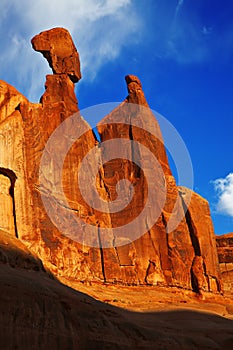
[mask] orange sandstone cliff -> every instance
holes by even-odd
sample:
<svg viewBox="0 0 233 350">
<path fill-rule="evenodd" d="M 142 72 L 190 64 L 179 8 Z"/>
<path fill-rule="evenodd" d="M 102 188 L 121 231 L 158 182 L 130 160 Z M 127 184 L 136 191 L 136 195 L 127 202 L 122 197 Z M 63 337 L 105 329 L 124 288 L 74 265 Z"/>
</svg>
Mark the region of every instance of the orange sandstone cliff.
<svg viewBox="0 0 233 350">
<path fill-rule="evenodd" d="M 230 233 L 219 236 L 216 236 L 216 240 L 218 256 L 223 286 L 226 293 L 233 293 L 233 233 Z"/>
<path fill-rule="evenodd" d="M 79 56 L 68 31 L 62 28 L 56 28 L 40 33 L 32 39 L 33 48 L 43 54 L 54 73 L 46 77 L 45 91 L 38 104 L 31 103 L 13 87 L 2 81 L 0 83 L 0 228 L 24 243 L 30 251 L 41 259 L 45 267 L 56 275 L 79 281 L 95 281 L 139 285 L 177 286 L 197 292 L 207 291 L 216 293 L 221 291 L 221 285 L 217 252 L 214 233 L 208 202 L 190 190 L 177 186 L 170 169 L 158 122 L 148 107 L 141 83 L 137 77 L 129 75 L 125 78 L 129 94 L 125 100 L 99 123 L 100 145 L 106 141 L 120 138 L 140 143 L 154 154 L 162 170 L 162 176 L 151 175 L 149 179 L 145 179 L 145 173 L 150 170 L 151 164 L 140 152 L 133 142 L 129 149 L 132 161 L 115 157 L 104 164 L 104 147 L 98 147 L 98 141 L 87 123 L 78 112 L 78 105 L 73 85 L 81 79 Z M 76 173 L 85 155 L 95 147 L 95 157 L 101 166 L 96 182 L 98 193 L 109 203 L 116 198 L 116 188 L 118 180 L 129 179 L 135 191 L 132 200 L 120 213 L 108 211 L 104 212 L 87 205 L 77 184 Z M 55 191 L 53 184 L 58 182 L 57 166 L 61 161 L 63 149 L 69 144 L 68 138 L 61 134 L 60 141 L 56 145 L 56 152 L 52 156 L 45 146 L 48 140 L 57 127 L 75 113 L 77 117 L 72 130 L 82 130 L 82 136 L 73 144 L 65 158 L 62 171 L 62 185 L 69 207 L 64 204 L 61 188 L 57 186 Z M 114 228 L 129 223 L 143 210 L 148 194 L 147 182 L 152 183 L 152 203 L 147 215 L 137 225 L 148 228 L 144 234 L 134 239 L 114 234 Z M 166 188 L 166 200 L 155 224 L 151 226 L 149 222 L 159 204 L 160 187 Z M 91 225 L 97 229 L 91 245 L 83 244 L 75 236 L 84 237 L 88 234 L 87 225 Z M 53 224 L 42 203 L 41 194 L 51 203 L 51 213 L 60 223 L 60 229 Z M 178 203 L 174 213 L 182 218 L 172 232 L 167 232 L 167 225 L 174 209 L 175 203 Z M 82 218 L 84 225 L 76 220 L 76 230 L 70 224 L 70 231 L 64 236 L 62 228 L 72 221 L 74 215 Z M 89 160 L 86 164 L 86 172 L 87 192 L 89 189 L 88 180 L 94 166 Z M 128 124 L 113 123 L 121 112 Z M 101 227 L 110 229 L 108 239 L 99 234 Z M 39 177 L 40 161 L 45 153 L 45 164 Z M 121 190 L 127 195 L 129 189 L 123 181 Z M 132 117 L 139 123 L 140 127 L 132 126 Z M 149 127 L 156 131 L 154 136 L 147 132 Z M 139 165 L 134 162 L 135 158 L 140 159 Z M 140 165 L 145 171 L 140 170 Z"/>
</svg>

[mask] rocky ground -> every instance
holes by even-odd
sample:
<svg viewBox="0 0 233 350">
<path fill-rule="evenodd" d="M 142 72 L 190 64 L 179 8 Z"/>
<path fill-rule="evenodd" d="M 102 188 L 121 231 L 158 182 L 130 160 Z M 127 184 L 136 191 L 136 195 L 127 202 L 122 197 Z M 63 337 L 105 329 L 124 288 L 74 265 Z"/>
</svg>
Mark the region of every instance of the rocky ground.
<svg viewBox="0 0 233 350">
<path fill-rule="evenodd" d="M 174 288 L 127 286 L 101 284 L 93 283 L 89 285 L 65 280 L 59 281 L 49 273 L 44 270 L 42 263 L 27 250 L 22 243 L 12 236 L 1 232 L 0 239 L 0 290 L 1 294 L 0 305 L 0 339 L 1 349 L 82 349 L 200 349 L 232 349 L 233 343 L 233 299 L 208 293 L 201 298 L 192 292 Z M 73 288 L 68 287 L 63 283 L 70 284 Z"/>
<path fill-rule="evenodd" d="M 182 309 L 189 310 L 197 310 L 216 313 L 216 314 L 233 319 L 233 301 L 230 294 L 221 295 L 210 293 L 204 293 L 200 295 L 191 291 L 173 287 L 146 286 L 125 286 L 117 284 L 116 285 L 112 284 L 92 283 L 90 286 L 79 282 L 71 281 L 62 277 L 60 281 L 76 290 L 80 291 L 89 295 L 99 301 L 129 310 L 143 312 L 147 311 L 151 312 L 156 311 L 162 311 Z"/>
</svg>

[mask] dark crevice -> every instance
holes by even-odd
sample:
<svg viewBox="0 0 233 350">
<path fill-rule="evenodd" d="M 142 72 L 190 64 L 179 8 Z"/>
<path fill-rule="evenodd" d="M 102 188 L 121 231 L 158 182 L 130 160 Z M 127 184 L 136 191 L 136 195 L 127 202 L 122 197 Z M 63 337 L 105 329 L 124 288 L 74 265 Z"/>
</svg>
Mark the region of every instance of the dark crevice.
<svg viewBox="0 0 233 350">
<path fill-rule="evenodd" d="M 163 213 L 162 211 L 162 221 L 165 228 L 166 228 L 167 224 Z"/>
<path fill-rule="evenodd" d="M 104 282 L 106 282 L 105 270 L 104 265 L 104 254 L 101 240 L 100 235 L 100 228 L 98 225 L 98 240 L 100 252 L 101 261 L 102 275 L 103 273 Z"/>
<path fill-rule="evenodd" d="M 17 178 L 17 177 L 13 171 L 9 169 L 0 167 L 0 174 L 1 174 L 9 178 L 11 185 L 9 191 L 9 193 L 12 199 L 12 207 L 13 207 L 12 211 L 14 223 L 14 227 L 15 233 L 16 238 L 18 238 L 17 222 L 16 217 L 16 212 L 15 199 L 14 190 L 15 186 L 15 182 Z"/>
<path fill-rule="evenodd" d="M 132 125 L 130 122 L 129 129 L 129 138 L 130 140 L 134 140 L 132 126 Z"/>
<path fill-rule="evenodd" d="M 198 284 L 198 281 L 193 271 L 193 266 L 192 266 L 190 271 L 191 279 L 191 283 L 192 289 L 195 293 L 199 293 L 200 292 Z"/>
<path fill-rule="evenodd" d="M 201 256 L 201 251 L 199 241 L 198 241 L 196 229 L 191 218 L 190 212 L 189 211 L 181 195 L 180 196 L 182 203 L 183 209 L 185 213 L 186 222 L 189 230 L 190 237 L 192 244 L 194 250 L 195 256 Z"/>
<path fill-rule="evenodd" d="M 181 193 L 180 196 L 183 208 L 185 215 L 186 222 L 188 227 L 190 237 L 195 256 L 201 256 L 201 251 L 199 241 L 198 241 L 196 229 L 194 225 L 189 211 L 183 199 Z M 191 285 L 194 292 L 199 293 L 200 293 L 200 290 L 197 278 L 193 270 L 195 258 L 194 257 L 193 263 L 190 270 L 191 280 Z"/>
<path fill-rule="evenodd" d="M 215 277 L 217 287 L 217 291 L 220 292 L 222 291 L 222 288 L 221 283 L 219 279 Z"/>
<path fill-rule="evenodd" d="M 20 103 L 15 107 L 15 111 L 16 110 L 20 111 Z"/>
<path fill-rule="evenodd" d="M 151 284 L 149 283 L 148 283 L 147 279 L 151 271 L 151 270 L 155 270 L 156 266 L 155 262 L 154 262 L 150 260 L 149 259 L 149 263 L 146 271 L 146 275 L 144 280 L 146 284 Z"/>
<path fill-rule="evenodd" d="M 207 273 L 206 265 L 204 259 L 203 261 L 203 265 L 204 275 L 206 279 L 208 287 L 208 291 L 210 291 L 211 288 L 210 283 L 209 277 Z"/>
</svg>

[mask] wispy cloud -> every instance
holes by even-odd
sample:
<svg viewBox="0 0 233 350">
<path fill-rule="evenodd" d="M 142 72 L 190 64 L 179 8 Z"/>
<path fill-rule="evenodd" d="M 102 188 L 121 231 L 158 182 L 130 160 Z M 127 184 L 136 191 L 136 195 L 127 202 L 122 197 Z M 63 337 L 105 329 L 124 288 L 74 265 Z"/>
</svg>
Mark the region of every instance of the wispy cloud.
<svg viewBox="0 0 233 350">
<path fill-rule="evenodd" d="M 180 10 L 180 9 L 182 6 L 184 2 L 184 0 L 178 0 L 178 3 L 176 7 L 175 12 L 174 18 L 176 19 Z"/>
<path fill-rule="evenodd" d="M 131 0 L 41 0 L 34 1 L 22 0 L 20 2 L 16 0 L 9 1 L 3 0 L 0 3 L 0 26 L 1 38 L 0 49 L 1 53 L 0 60 L 0 76 L 4 79 L 6 75 L 10 84 L 14 79 L 14 85 L 32 100 L 37 101 L 43 89 L 44 76 L 50 72 L 48 66 L 42 57 L 38 53 L 34 53 L 30 44 L 30 39 L 36 34 L 43 30 L 58 26 L 65 27 L 71 32 L 80 54 L 83 74 L 86 79 L 93 79 L 98 71 L 105 63 L 117 58 L 125 42 L 133 43 L 136 38 L 135 33 L 140 30 L 140 25 L 141 21 L 135 11 Z"/>
<path fill-rule="evenodd" d="M 155 53 L 160 59 L 169 59 L 183 65 L 190 64 L 197 64 L 207 61 L 211 56 L 214 47 L 216 47 L 216 40 L 213 38 L 216 33 L 210 30 L 211 26 L 205 26 L 203 20 L 195 7 L 195 3 L 189 1 L 181 0 L 171 1 L 169 8 L 165 2 L 155 0 L 156 6 L 156 12 L 158 15 L 155 21 L 156 30 L 153 32 L 154 36 L 153 40 L 156 48 Z"/>
<path fill-rule="evenodd" d="M 233 173 L 229 173 L 225 178 L 220 178 L 213 181 L 212 182 L 216 191 L 218 199 L 216 206 L 216 212 L 219 213 L 227 215 L 233 217 Z"/>
<path fill-rule="evenodd" d="M 197 64 L 210 61 L 212 56 L 216 61 L 220 57 L 227 60 L 231 57 L 233 44 L 232 25 L 226 30 L 221 31 L 208 20 L 208 26 L 201 16 L 195 2 L 180 0 L 166 2 L 159 0 L 150 0 L 147 7 L 141 1 L 131 0 L 40 0 L 35 1 L 23 0 L 0 0 L 0 7 L 0 78 L 6 80 L 27 96 L 31 101 L 37 101 L 44 90 L 45 75 L 51 72 L 47 64 L 40 54 L 34 52 L 31 47 L 30 40 L 33 36 L 43 30 L 58 26 L 66 27 L 71 33 L 81 57 L 81 67 L 83 75 L 83 79 L 88 80 L 94 79 L 102 67 L 106 64 L 117 59 L 126 47 L 126 51 L 132 48 L 135 60 L 139 60 L 138 65 L 143 64 L 139 59 L 144 53 L 157 59 L 172 60 L 180 65 Z M 141 55 L 137 56 L 137 47 Z M 219 56 L 219 52 L 225 53 Z"/>
<path fill-rule="evenodd" d="M 200 4 L 196 2 L 181 0 L 176 0 L 175 7 L 173 3 L 173 11 L 167 11 L 168 13 L 172 13 L 170 23 L 169 23 L 163 19 L 166 18 L 166 13 L 163 7 L 163 15 L 157 18 L 158 24 L 157 23 L 158 31 L 164 40 L 157 45 L 162 47 L 162 50 L 157 50 L 159 54 L 159 57 L 171 59 L 183 65 L 190 64 L 200 64 L 214 60 L 218 61 L 219 52 L 225 52 L 220 58 L 228 61 L 233 52 L 232 47 L 232 30 L 233 28 L 232 24 L 218 24 L 212 14 L 206 16 L 202 14 Z M 203 3 L 203 8 L 208 7 Z"/>
</svg>

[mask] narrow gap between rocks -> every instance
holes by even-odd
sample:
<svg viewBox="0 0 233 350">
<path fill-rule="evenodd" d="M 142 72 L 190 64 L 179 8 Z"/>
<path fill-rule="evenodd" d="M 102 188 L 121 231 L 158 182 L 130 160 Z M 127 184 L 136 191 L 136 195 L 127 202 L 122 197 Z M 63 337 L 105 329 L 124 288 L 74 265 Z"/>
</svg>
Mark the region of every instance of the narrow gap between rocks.
<svg viewBox="0 0 233 350">
<path fill-rule="evenodd" d="M 101 141 L 100 135 L 97 128 L 98 127 L 94 127 L 92 130 L 93 133 L 96 140 L 100 143 Z"/>
</svg>

